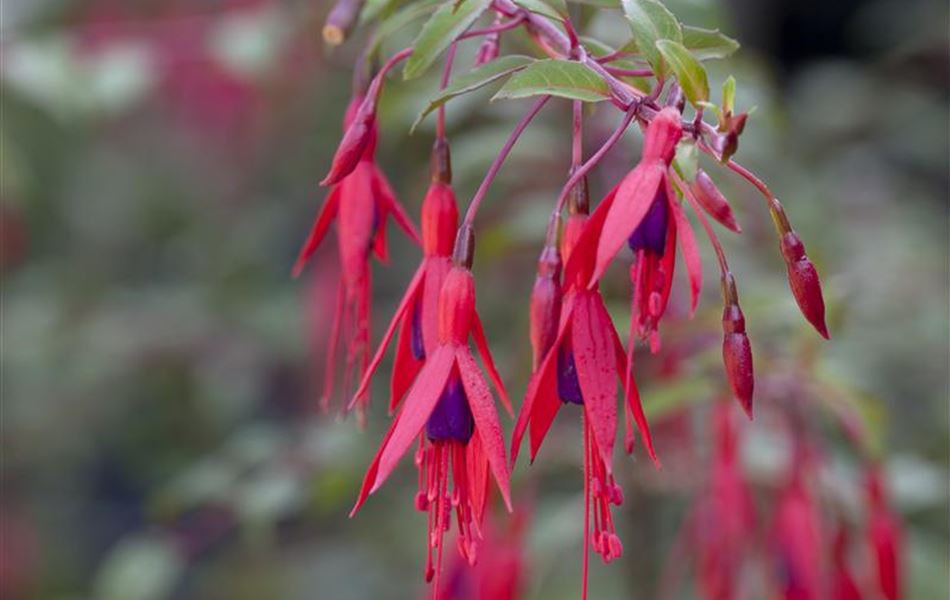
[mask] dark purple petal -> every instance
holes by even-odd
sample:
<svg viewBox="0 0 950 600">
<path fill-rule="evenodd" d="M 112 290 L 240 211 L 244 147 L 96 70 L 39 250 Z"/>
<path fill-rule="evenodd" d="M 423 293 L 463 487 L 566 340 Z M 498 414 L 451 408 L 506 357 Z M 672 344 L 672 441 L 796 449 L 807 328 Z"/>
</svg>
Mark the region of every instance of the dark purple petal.
<svg viewBox="0 0 950 600">
<path fill-rule="evenodd" d="M 559 348 L 558 352 L 557 385 L 558 395 L 562 402 L 583 405 L 583 399 L 577 374 L 573 353 Z"/>
<path fill-rule="evenodd" d="M 663 256 L 666 242 L 669 214 L 669 209 L 665 186 L 661 184 L 651 206 L 641 222 L 628 239 L 628 246 L 635 252 L 642 249 L 650 251 L 659 256 Z"/>
<path fill-rule="evenodd" d="M 464 442 L 468 442 L 474 431 L 474 421 L 462 383 L 458 375 L 453 373 L 449 379 L 443 392 L 435 408 L 431 414 L 426 424 L 426 435 L 432 441 L 447 441 L 452 440 Z"/>
</svg>

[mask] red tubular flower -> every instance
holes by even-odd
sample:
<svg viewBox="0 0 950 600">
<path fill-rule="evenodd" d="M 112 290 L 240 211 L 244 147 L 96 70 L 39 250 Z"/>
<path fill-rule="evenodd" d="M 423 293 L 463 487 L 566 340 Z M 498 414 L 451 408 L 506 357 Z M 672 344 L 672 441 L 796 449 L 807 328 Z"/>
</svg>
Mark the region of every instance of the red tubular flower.
<svg viewBox="0 0 950 600">
<path fill-rule="evenodd" d="M 526 576 L 526 561 L 524 549 L 524 537 L 526 526 L 525 511 L 520 510 L 509 521 L 508 529 L 503 532 L 493 520 L 487 519 L 482 529 L 484 538 L 480 546 L 479 561 L 472 567 L 463 560 L 457 559 L 452 562 L 439 592 L 440 600 L 517 600 L 522 597 Z"/>
<path fill-rule="evenodd" d="M 861 600 L 862 596 L 859 588 L 850 569 L 848 558 L 848 535 L 846 527 L 842 524 L 839 528 L 834 541 L 832 550 L 833 558 L 833 570 L 831 586 L 831 600 Z"/>
<path fill-rule="evenodd" d="M 708 489 L 699 496 L 692 517 L 690 538 L 697 556 L 698 579 L 703 596 L 710 600 L 726 600 L 734 598 L 736 587 L 746 551 L 754 535 L 755 515 L 751 495 L 744 481 L 738 454 L 739 439 L 733 419 L 733 406 L 729 403 L 717 401 L 713 414 L 714 438 L 714 456 Z"/>
<path fill-rule="evenodd" d="M 293 269 L 293 276 L 298 276 L 324 238 L 333 220 L 337 221 L 337 239 L 341 268 L 341 277 L 327 355 L 324 391 L 320 404 L 326 411 L 333 388 L 336 352 L 341 338 L 346 338 L 345 385 L 349 385 L 356 360 L 360 362 L 359 375 L 365 371 L 369 363 L 370 319 L 370 294 L 371 276 L 368 259 L 372 251 L 382 263 L 388 260 L 386 237 L 386 219 L 391 213 L 397 223 L 411 239 L 419 243 L 418 234 L 387 180 L 374 162 L 375 141 L 363 147 L 361 158 L 351 172 L 334 185 L 303 246 Z M 360 99 L 355 97 L 349 107 L 345 124 L 350 125 L 358 115 Z M 375 125 L 372 125 L 370 137 L 375 140 Z M 360 416 L 362 422 L 363 407 L 361 403 Z"/>
<path fill-rule="evenodd" d="M 686 265 L 691 289 L 691 310 L 695 312 L 702 283 L 701 260 L 693 231 L 670 183 L 668 172 L 676 145 L 682 135 L 681 114 L 674 108 L 666 108 L 657 115 L 646 129 L 642 160 L 600 205 L 592 218 L 591 233 L 585 236 L 584 244 L 596 244 L 596 262 L 587 287 L 593 288 L 602 276 L 610 262 L 626 242 L 636 257 L 629 271 L 633 288 L 631 334 L 635 332 L 648 341 L 653 352 L 659 349 L 658 323 L 665 311 L 672 285 L 677 237 Z"/>
<path fill-rule="evenodd" d="M 492 473 L 506 505 L 511 510 L 508 464 L 506 460 L 503 435 L 490 390 L 468 346 L 469 337 L 476 337 L 478 317 L 475 308 L 474 280 L 467 266 L 454 265 L 446 276 L 439 300 L 437 341 L 416 378 L 368 470 L 351 516 L 357 512 L 367 497 L 381 486 L 417 437 L 419 444 L 415 458 L 419 474 L 419 491 L 416 498 L 416 508 L 428 512 L 428 555 L 426 575 L 428 581 L 441 570 L 443 534 L 451 525 L 451 509 L 455 509 L 459 531 L 459 551 L 472 564 L 476 557 L 476 536 L 479 536 L 488 494 L 488 471 Z M 504 389 L 497 383 L 500 396 L 505 397 Z M 433 550 L 437 556 L 437 564 L 433 566 Z M 449 490 L 450 478 L 455 489 Z"/>
<path fill-rule="evenodd" d="M 734 276 L 729 272 L 724 272 L 722 279 L 722 290 L 724 301 L 724 307 L 722 321 L 724 336 L 722 350 L 724 364 L 728 380 L 734 394 L 751 420 L 753 413 L 754 370 L 750 341 L 745 330 L 745 318 L 738 302 L 738 296 Z"/>
<path fill-rule="evenodd" d="M 389 411 L 394 411 L 419 372 L 426 359 L 434 350 L 438 343 L 437 329 L 439 295 L 445 278 L 451 267 L 451 255 L 456 233 L 458 218 L 456 199 L 451 186 L 451 172 L 449 146 L 445 140 L 438 140 L 433 148 L 432 181 L 422 205 L 423 259 L 405 292 L 355 395 L 351 401 L 351 406 L 365 400 L 371 379 L 378 367 L 398 327 L 399 333 L 396 342 L 396 353 L 392 372 Z M 488 348 L 483 326 L 476 313 L 473 332 L 476 347 L 496 388 L 503 391 L 501 380 Z M 510 400 L 503 394 L 502 399 L 506 407 L 510 407 Z"/>
<path fill-rule="evenodd" d="M 622 381 L 627 357 L 598 289 L 588 289 L 585 284 L 590 278 L 594 257 L 587 246 L 577 245 L 587 223 L 586 197 L 582 204 L 572 203 L 562 242 L 562 254 L 568 265 L 562 309 L 557 337 L 532 378 L 514 430 L 512 442 L 512 462 L 516 459 L 525 431 L 529 428 L 530 454 L 532 462 L 561 404 L 582 405 L 585 446 L 584 468 L 585 478 L 585 590 L 586 595 L 587 547 L 590 542 L 606 563 L 622 554 L 622 546 L 616 533 L 609 506 L 622 504 L 623 494 L 612 473 L 612 455 L 617 423 L 617 379 Z M 625 405 L 627 431 L 626 448 L 632 450 L 633 433 L 631 421 L 635 420 L 651 458 L 657 460 L 647 422 L 634 383 Z M 588 523 L 593 514 L 593 525 Z"/>
<path fill-rule="evenodd" d="M 814 265 L 806 255 L 804 246 L 796 232 L 792 229 L 782 206 L 776 199 L 771 209 L 772 215 L 780 238 L 780 248 L 787 267 L 788 280 L 791 290 L 802 313 L 806 318 L 825 339 L 830 338 L 825 321 L 825 309 L 819 276 Z"/>
<path fill-rule="evenodd" d="M 772 544 L 774 553 L 775 581 L 782 600 L 816 600 L 823 597 L 821 575 L 823 560 L 820 550 L 823 546 L 820 518 L 817 505 L 803 480 L 802 465 L 803 459 L 796 456 L 791 479 L 782 492 L 777 505 L 772 532 Z"/>
<path fill-rule="evenodd" d="M 735 233 L 741 233 L 741 228 L 738 224 L 729 203 L 704 170 L 698 169 L 694 182 L 690 186 L 692 193 L 702 208 L 721 224 Z"/>
<path fill-rule="evenodd" d="M 878 588 L 886 600 L 898 600 L 902 597 L 901 584 L 901 526 L 899 521 L 889 508 L 881 479 L 880 469 L 876 466 L 872 466 L 867 474 L 866 486 L 869 508 L 869 531 L 876 568 Z"/>
</svg>

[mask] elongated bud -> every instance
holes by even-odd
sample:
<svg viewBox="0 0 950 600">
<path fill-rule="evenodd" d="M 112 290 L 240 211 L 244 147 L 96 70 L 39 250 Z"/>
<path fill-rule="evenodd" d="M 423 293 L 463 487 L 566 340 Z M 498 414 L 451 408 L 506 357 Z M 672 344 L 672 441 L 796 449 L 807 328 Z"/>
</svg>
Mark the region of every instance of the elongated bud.
<svg viewBox="0 0 950 600">
<path fill-rule="evenodd" d="M 819 275 L 814 265 L 806 255 L 804 246 L 797 234 L 791 227 L 781 204 L 776 199 L 771 208 L 772 217 L 780 238 L 780 247 L 786 266 L 790 288 L 803 315 L 824 338 L 830 339 L 825 320 L 825 308 Z"/>
<path fill-rule="evenodd" d="M 734 276 L 728 270 L 722 276 L 722 290 L 724 301 L 724 308 L 722 322 L 724 334 L 722 352 L 727 378 L 734 394 L 751 420 L 753 412 L 752 406 L 754 383 L 753 360 L 750 343 L 746 333 L 744 315 L 739 305 Z"/>
<path fill-rule="evenodd" d="M 364 4 L 364 0 L 338 0 L 327 16 L 322 32 L 323 38 L 328 45 L 335 46 L 342 44 L 357 22 L 359 14 Z"/>
<path fill-rule="evenodd" d="M 720 134 L 716 136 L 711 140 L 715 151 L 719 153 L 721 162 L 725 163 L 737 152 L 738 148 L 739 138 L 743 131 L 748 117 L 748 113 L 742 113 L 736 116 L 728 115 L 723 117 L 719 127 Z"/>
<path fill-rule="evenodd" d="M 660 111 L 654 118 L 646 130 L 642 158 L 643 163 L 655 160 L 661 160 L 668 165 L 674 157 L 676 146 L 683 134 L 680 112 L 674 107 L 667 107 Z"/>
<path fill-rule="evenodd" d="M 372 153 L 375 147 L 377 131 L 376 122 L 376 107 L 382 79 L 380 74 L 372 81 L 366 94 L 362 99 L 355 97 L 348 108 L 344 122 L 346 129 L 332 161 L 331 168 L 326 177 L 320 182 L 321 186 L 334 185 L 351 173 L 365 156 Z"/>
<path fill-rule="evenodd" d="M 454 265 L 447 275 L 440 293 L 438 316 L 438 333 L 440 342 L 465 344 L 472 328 L 475 306 L 474 280 L 470 271 L 466 268 Z"/>
<path fill-rule="evenodd" d="M 531 295 L 530 306 L 530 336 L 533 353 L 532 371 L 536 371 L 544 357 L 550 349 L 556 338 L 561 309 L 562 293 L 560 282 L 561 261 L 557 248 L 552 246 L 545 246 L 538 260 L 537 275 Z"/>
<path fill-rule="evenodd" d="M 690 186 L 695 198 L 707 213 L 724 226 L 737 233 L 741 233 L 741 228 L 736 221 L 731 207 L 728 201 L 722 194 L 708 175 L 702 169 L 698 169 L 695 180 Z"/>
</svg>

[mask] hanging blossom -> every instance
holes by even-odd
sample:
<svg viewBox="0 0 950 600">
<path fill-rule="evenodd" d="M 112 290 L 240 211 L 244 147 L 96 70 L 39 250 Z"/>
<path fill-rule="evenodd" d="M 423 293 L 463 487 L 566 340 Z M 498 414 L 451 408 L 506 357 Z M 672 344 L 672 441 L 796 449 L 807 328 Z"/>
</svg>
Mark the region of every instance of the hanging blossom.
<svg viewBox="0 0 950 600">
<path fill-rule="evenodd" d="M 746 554 L 754 541 L 756 518 L 752 497 L 741 468 L 739 453 L 741 440 L 733 418 L 733 405 L 717 401 L 712 416 L 714 435 L 713 460 L 708 486 L 698 497 L 690 519 L 688 538 L 695 553 L 698 581 L 704 597 L 713 600 L 734 598 Z"/>
<path fill-rule="evenodd" d="M 586 183 L 576 187 L 569 205 L 570 215 L 564 229 L 561 252 L 567 264 L 577 266 L 566 281 L 559 319 L 554 315 L 553 300 L 558 294 L 557 289 L 548 285 L 548 267 L 544 267 L 537 286 L 533 310 L 544 319 L 558 319 L 557 334 L 532 377 L 513 433 L 511 454 L 515 462 L 525 432 L 529 433 L 530 456 L 533 461 L 554 418 L 562 405 L 571 404 L 581 406 L 584 434 L 584 479 L 585 513 L 584 594 L 586 598 L 588 546 L 592 547 L 607 562 L 620 557 L 623 549 L 612 518 L 611 507 L 623 504 L 623 491 L 614 479 L 612 456 L 617 424 L 617 380 L 622 381 L 626 359 L 624 350 L 598 289 L 588 289 L 584 284 L 590 277 L 593 255 L 579 256 L 574 253 L 584 251 L 576 244 L 589 221 Z M 657 460 L 647 422 L 634 384 L 624 403 L 627 428 L 625 447 L 629 453 L 633 448 L 632 420 L 636 422 L 650 457 Z M 542 262 L 558 262 L 543 255 Z"/>
<path fill-rule="evenodd" d="M 506 505 L 510 511 L 509 469 L 505 453 L 503 435 L 490 389 L 469 348 L 469 338 L 476 338 L 478 316 L 475 307 L 474 281 L 470 269 L 473 246 L 472 230 L 465 227 L 459 235 L 454 263 L 446 277 L 439 297 L 437 323 L 437 340 L 400 407 L 394 420 L 368 470 L 351 516 L 355 515 L 370 494 L 378 490 L 417 437 L 418 443 L 415 460 L 419 475 L 416 508 L 428 513 L 426 580 L 430 581 L 441 572 L 444 533 L 450 528 L 452 509 L 456 513 L 459 553 L 474 565 L 489 492 L 489 470 Z M 496 385 L 500 397 L 508 397 L 499 381 Z"/>
<path fill-rule="evenodd" d="M 328 232 L 331 224 L 335 219 L 337 227 L 337 241 L 341 272 L 326 358 L 324 388 L 320 401 L 321 408 L 327 411 L 333 391 L 338 349 L 342 339 L 345 348 L 344 369 L 344 389 L 349 387 L 354 376 L 361 377 L 369 366 L 370 350 L 371 276 L 369 258 L 372 253 L 384 264 L 388 259 L 386 232 L 387 218 L 390 214 L 410 239 L 419 244 L 418 233 L 385 176 L 374 161 L 377 138 L 376 105 L 385 68 L 371 83 L 365 95 L 356 93 L 350 103 L 344 121 L 344 136 L 334 158 L 330 172 L 320 185 L 332 186 L 328 197 L 316 219 L 293 268 L 294 277 L 299 275 Z M 365 396 L 356 403 L 361 424 L 365 418 Z"/>
<path fill-rule="evenodd" d="M 900 521 L 889 507 L 879 466 L 873 463 L 867 470 L 865 487 L 869 514 L 868 528 L 878 590 L 886 600 L 898 600 L 902 597 L 901 572 L 902 539 Z"/>
<path fill-rule="evenodd" d="M 825 563 L 823 536 L 820 510 L 806 479 L 809 459 L 804 448 L 797 448 L 792 459 L 791 473 L 777 500 L 770 538 L 772 550 L 772 577 L 776 591 L 783 600 L 817 600 L 823 597 L 823 571 Z"/>
<path fill-rule="evenodd" d="M 415 379 L 426 359 L 438 346 L 438 313 L 439 295 L 452 263 L 451 257 L 458 223 L 458 212 L 456 200 L 451 184 L 451 169 L 449 145 L 443 137 L 434 144 L 432 159 L 432 180 L 422 205 L 422 224 L 423 258 L 404 294 L 356 393 L 351 401 L 351 406 L 366 397 L 371 380 L 383 358 L 386 350 L 398 328 L 394 362 L 392 371 L 389 409 L 392 413 Z M 483 326 L 479 317 L 475 313 L 472 336 L 480 356 L 493 383 L 502 395 L 502 401 L 510 412 L 510 403 L 489 350 Z"/>
</svg>

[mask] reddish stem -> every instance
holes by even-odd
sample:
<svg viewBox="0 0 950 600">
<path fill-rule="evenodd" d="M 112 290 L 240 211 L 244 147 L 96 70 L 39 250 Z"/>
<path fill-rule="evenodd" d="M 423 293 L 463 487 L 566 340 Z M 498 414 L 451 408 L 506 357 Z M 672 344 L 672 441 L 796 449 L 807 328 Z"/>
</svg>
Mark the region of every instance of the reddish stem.
<svg viewBox="0 0 950 600">
<path fill-rule="evenodd" d="M 616 76 L 639 77 L 650 77 L 654 75 L 651 69 L 630 69 L 607 66 L 605 68 L 611 74 Z"/>
<path fill-rule="evenodd" d="M 706 217 L 704 211 L 694 196 L 688 185 L 671 169 L 669 173 L 675 184 L 687 199 L 692 207 L 712 244 L 722 273 L 724 274 L 729 272 L 728 264 L 719 240 L 714 230 Z"/>
<path fill-rule="evenodd" d="M 444 69 L 440 85 L 440 89 L 444 89 L 448 86 L 451 76 L 452 69 L 457 49 L 457 41 L 449 47 L 446 57 Z M 445 103 L 439 106 L 437 116 L 436 135 L 438 140 L 445 140 Z"/>
<path fill-rule="evenodd" d="M 637 104 L 628 110 L 620 125 L 605 142 L 600 149 L 578 168 L 574 170 L 560 192 L 549 222 L 547 234 L 547 242 L 552 243 L 556 240 L 557 228 L 557 223 L 565 202 L 570 192 L 577 184 L 606 154 L 619 140 L 639 111 L 641 104 Z"/>
<path fill-rule="evenodd" d="M 519 13 L 508 21 L 477 30 L 472 30 L 462 34 L 455 41 L 459 41 L 471 38 L 504 32 L 515 28 L 522 24 L 527 19 L 523 13 Z"/>
<path fill-rule="evenodd" d="M 534 103 L 528 112 L 517 125 L 489 168 L 482 182 L 470 203 L 460 230 L 471 227 L 479 207 L 495 177 L 517 141 L 528 125 L 550 98 L 550 96 L 543 96 Z"/>
</svg>

